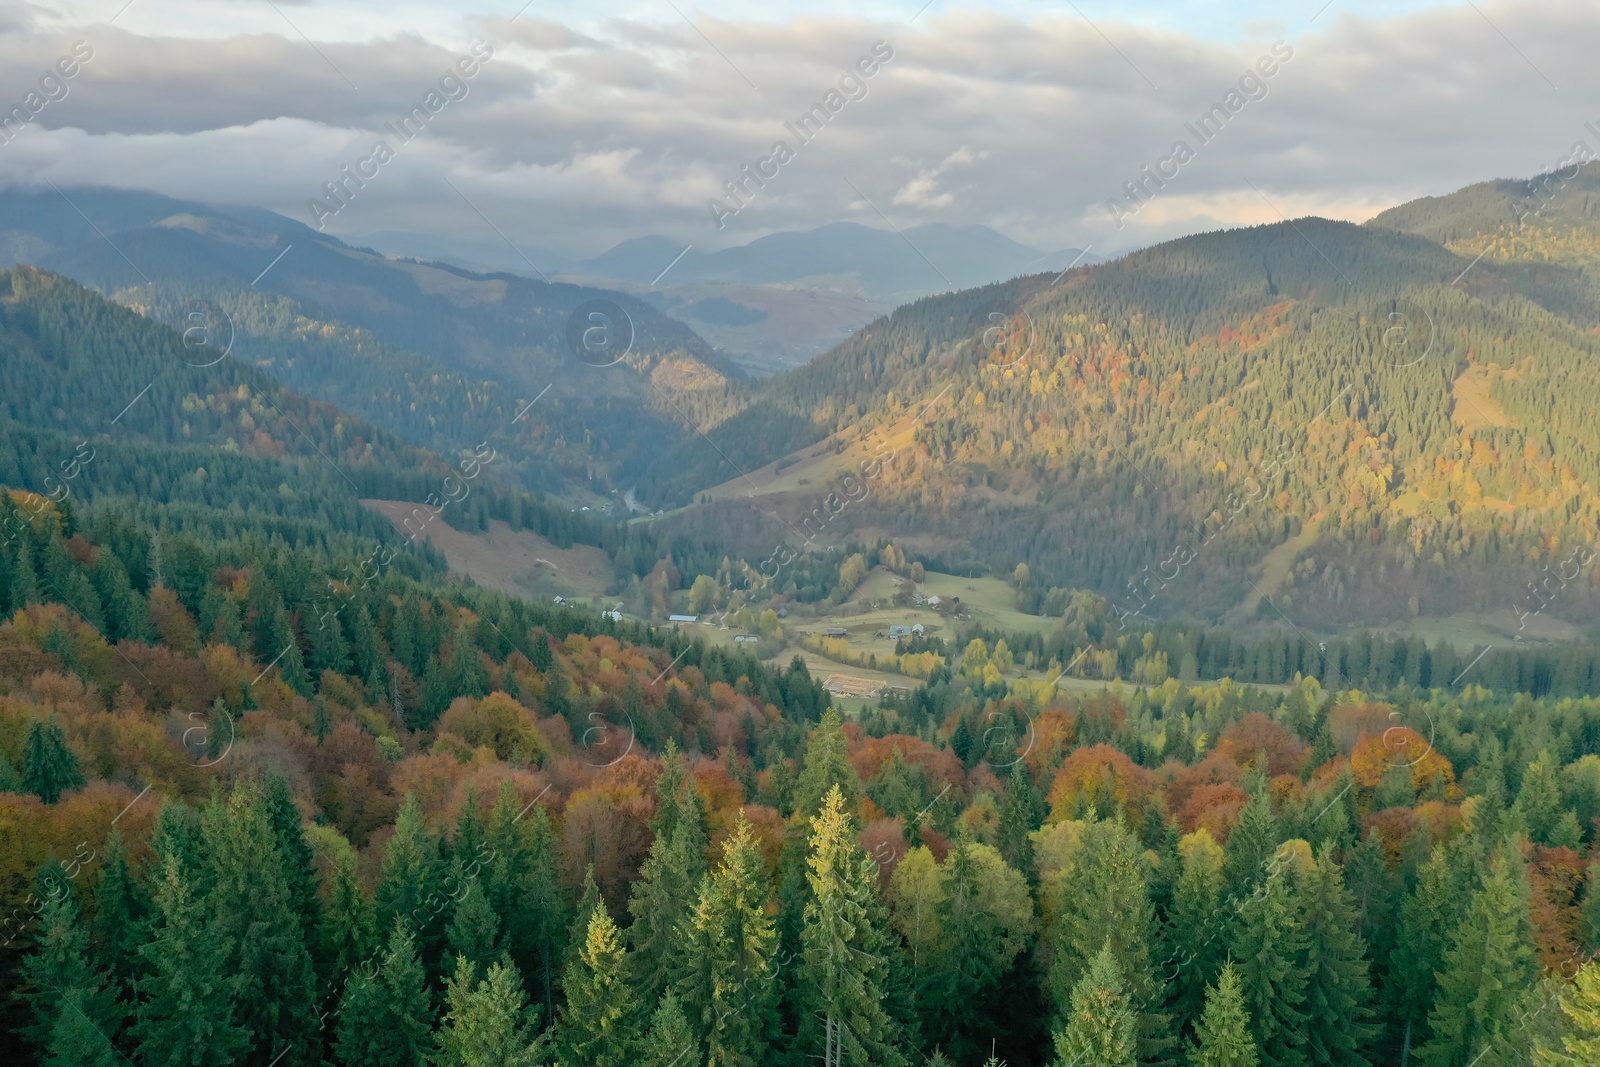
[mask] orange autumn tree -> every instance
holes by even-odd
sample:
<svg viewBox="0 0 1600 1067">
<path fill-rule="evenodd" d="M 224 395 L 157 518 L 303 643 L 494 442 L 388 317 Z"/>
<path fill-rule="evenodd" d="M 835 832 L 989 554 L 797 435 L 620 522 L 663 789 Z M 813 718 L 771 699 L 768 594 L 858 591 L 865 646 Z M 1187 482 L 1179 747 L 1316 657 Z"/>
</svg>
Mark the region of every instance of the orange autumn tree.
<svg viewBox="0 0 1600 1067">
<path fill-rule="evenodd" d="M 1048 796 L 1051 823 L 1079 818 L 1091 807 L 1104 817 L 1120 810 L 1135 829 L 1142 826 L 1145 804 L 1153 786 L 1153 775 L 1111 745 L 1101 744 L 1074 751 L 1057 771 Z"/>
<path fill-rule="evenodd" d="M 1374 789 L 1394 767 L 1407 767 L 1414 796 L 1430 791 L 1448 795 L 1455 783 L 1454 769 L 1450 761 L 1436 751 L 1424 736 L 1408 727 L 1390 726 L 1380 733 L 1365 734 L 1356 743 L 1350 757 L 1351 771 L 1357 785 L 1365 789 Z"/>
</svg>

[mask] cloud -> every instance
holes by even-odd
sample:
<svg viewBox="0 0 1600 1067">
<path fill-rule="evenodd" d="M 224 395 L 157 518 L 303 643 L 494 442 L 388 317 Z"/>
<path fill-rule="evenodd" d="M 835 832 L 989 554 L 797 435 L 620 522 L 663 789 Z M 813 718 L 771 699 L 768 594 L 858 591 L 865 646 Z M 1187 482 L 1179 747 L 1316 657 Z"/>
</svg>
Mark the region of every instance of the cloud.
<svg viewBox="0 0 1600 1067">
<path fill-rule="evenodd" d="M 628 237 L 657 232 L 706 248 L 846 219 L 880 226 L 879 207 L 898 225 L 983 223 L 1036 246 L 1114 250 L 1189 232 L 1304 213 L 1360 218 L 1390 204 L 1493 177 L 1529 174 L 1558 160 L 1585 133 L 1578 101 L 1600 99 L 1600 77 L 1585 48 L 1600 32 L 1600 7 L 1581 0 L 1552 0 L 1533 9 L 1480 2 L 1493 27 L 1465 5 L 1380 17 L 1331 11 L 1312 26 L 1288 18 L 1280 31 L 1295 57 L 1145 208 L 1118 228 L 1105 203 L 1188 136 L 1184 127 L 1224 94 L 1272 43 L 1267 37 L 1227 40 L 1096 16 L 1115 49 L 1072 13 L 934 8 L 915 22 L 834 14 L 754 18 L 594 16 L 581 20 L 464 14 L 450 27 L 306 42 L 284 27 L 190 37 L 139 30 L 136 20 L 80 28 L 97 49 L 70 94 L 0 152 L 0 181 L 112 182 L 217 202 L 251 201 L 304 219 L 306 201 L 433 84 L 476 35 L 494 41 L 495 59 L 328 227 L 350 235 L 385 230 L 495 238 L 446 179 L 517 241 L 587 255 Z M 790 133 L 785 128 L 881 41 L 894 49 L 861 99 L 851 101 L 718 232 L 705 202 Z M 48 33 L 14 22 L 0 28 L 0 70 L 42 71 L 77 31 L 53 24 Z M 345 26 L 348 9 L 326 15 Z"/>
</svg>

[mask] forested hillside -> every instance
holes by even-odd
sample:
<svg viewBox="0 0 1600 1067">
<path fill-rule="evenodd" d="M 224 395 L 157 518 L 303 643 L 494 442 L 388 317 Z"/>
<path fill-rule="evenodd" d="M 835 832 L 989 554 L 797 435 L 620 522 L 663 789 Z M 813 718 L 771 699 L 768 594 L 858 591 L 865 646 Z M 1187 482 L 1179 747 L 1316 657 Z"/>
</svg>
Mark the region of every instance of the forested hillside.
<svg viewBox="0 0 1600 1067">
<path fill-rule="evenodd" d="M 1155 615 L 1190 612 L 1212 619 L 1263 594 L 1300 625 L 1330 630 L 1349 624 L 1512 607 L 1546 566 L 1595 536 L 1600 472 L 1593 325 L 1600 292 L 1553 240 L 1538 265 L 1476 257 L 1487 239 L 1452 238 L 1450 247 L 1393 229 L 1408 216 L 1399 208 L 1366 228 L 1312 219 L 1182 238 L 1102 265 L 919 301 L 870 326 L 834 352 L 771 384 L 750 408 L 658 465 L 659 483 L 684 496 L 726 480 L 729 497 L 741 496 L 740 475 L 838 432 L 881 441 L 911 431 L 880 477 L 845 508 L 823 503 L 832 486 L 757 497 L 772 538 L 788 535 L 813 513 L 843 512 L 828 540 L 864 529 L 891 536 L 947 570 L 1005 575 L 1025 562 L 1039 587 L 1091 588 L 1135 610 L 1159 597 Z M 1562 597 L 1563 618 L 1591 619 L 1596 603 L 1587 571 Z M 1270 550 L 1297 539 L 1267 588 L 1257 589 Z M 1586 172 L 1558 202 L 1588 204 L 1596 179 Z"/>
<path fill-rule="evenodd" d="M 488 488 L 488 455 L 433 456 L 231 360 L 194 368 L 180 336 L 57 277 L 18 269 L 0 291 L 8 473 L 0 505 L 0 888 L 6 1056 L 40 1064 L 678 1065 L 806 1063 L 1078 1065 L 1419 1063 L 1452 1067 L 1590 1063 L 1600 1031 L 1600 700 L 1515 692 L 1522 678 L 1498 670 L 1455 694 L 1431 662 L 1388 675 L 1375 646 L 1339 677 L 1268 689 L 1180 681 L 1072 695 L 1013 673 L 998 639 L 845 722 L 801 659 L 781 667 L 596 612 L 519 601 L 446 579 L 435 556 L 353 504 L 366 485 L 449 500 L 459 522 L 524 500 Z"/>
<path fill-rule="evenodd" d="M 444 452 L 470 448 L 492 435 L 514 447 L 517 471 L 527 487 L 549 491 L 579 487 L 602 491 L 629 484 L 652 457 L 727 411 L 740 391 L 728 368 L 694 332 L 632 296 L 507 274 L 480 275 L 447 266 L 392 259 L 348 245 L 270 212 L 241 208 L 223 210 L 148 194 L 76 188 L 64 191 L 9 190 L 0 211 L 0 247 L 16 262 L 49 267 L 271 373 L 303 394 L 330 401 L 417 444 Z M 586 301 L 607 300 L 625 314 L 633 345 L 605 356 L 615 366 L 591 366 L 573 355 L 567 336 L 569 320 Z"/>
</svg>

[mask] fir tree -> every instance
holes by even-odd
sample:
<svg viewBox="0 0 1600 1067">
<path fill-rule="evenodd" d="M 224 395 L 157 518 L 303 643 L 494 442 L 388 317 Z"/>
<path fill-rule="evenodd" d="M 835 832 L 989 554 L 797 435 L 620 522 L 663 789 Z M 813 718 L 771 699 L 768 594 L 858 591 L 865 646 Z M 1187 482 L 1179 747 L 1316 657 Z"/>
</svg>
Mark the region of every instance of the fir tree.
<svg viewBox="0 0 1600 1067">
<path fill-rule="evenodd" d="M 811 731 L 806 746 L 803 767 L 796 786 L 794 813 L 807 818 L 814 817 L 821 808 L 824 797 L 832 789 L 840 789 L 844 811 L 855 812 L 860 804 L 860 781 L 848 758 L 846 740 L 838 713 L 830 707 L 824 714 L 819 725 Z"/>
<path fill-rule="evenodd" d="M 1204 1012 L 1196 1028 L 1196 1039 L 1189 1056 L 1189 1067 L 1256 1067 L 1258 1060 L 1254 1041 L 1249 1032 L 1249 1017 L 1245 1009 L 1239 974 L 1230 960 L 1222 967 L 1217 984 L 1207 989 Z"/>
<path fill-rule="evenodd" d="M 227 965 L 237 984 L 235 991 L 240 1007 L 239 1023 L 252 1035 L 253 1047 L 245 1062 L 265 1066 L 286 1053 L 297 1061 L 311 1058 L 319 1042 L 315 974 L 307 947 L 305 927 L 294 906 L 283 855 L 278 848 L 267 804 L 259 786 L 239 786 L 225 803 L 213 801 L 203 816 L 203 832 L 214 880 L 205 905 L 211 916 L 208 933 L 228 950 Z"/>
<path fill-rule="evenodd" d="M 1326 849 L 1308 874 L 1301 897 L 1300 909 L 1305 918 L 1306 954 L 1303 964 L 1305 979 L 1306 1052 L 1312 1065 L 1332 1067 L 1365 1067 L 1368 1062 L 1361 1050 L 1376 1034 L 1369 1021 L 1370 982 L 1364 942 L 1356 931 L 1357 913 L 1343 882 L 1342 871 Z"/>
<path fill-rule="evenodd" d="M 679 935 L 688 951 L 682 953 L 686 973 L 679 986 L 684 1011 L 693 1031 L 701 1038 L 711 1063 L 740 1067 L 755 1067 L 764 1062 L 768 1042 L 775 1026 L 776 989 L 774 961 L 777 933 L 772 919 L 766 913 L 766 879 L 759 847 L 749 824 L 741 817 L 726 845 L 722 862 L 714 874 L 703 880 L 697 905 Z"/>
<path fill-rule="evenodd" d="M 19 1032 L 38 1049 L 38 1062 L 45 1067 L 111 1067 L 123 1059 L 112 1044 L 121 1026 L 123 1013 L 110 986 L 111 977 L 96 967 L 90 954 L 88 933 L 80 922 L 75 894 L 63 876 L 40 888 L 44 901 L 40 910 L 37 949 L 23 961 L 21 969 L 34 1021 Z"/>
<path fill-rule="evenodd" d="M 571 1067 L 628 1067 L 634 1055 L 636 1002 L 627 971 L 627 959 L 620 932 L 605 909 L 597 903 L 592 909 L 585 942 L 564 982 L 566 1000 L 560 1023 L 561 1061 Z"/>
<path fill-rule="evenodd" d="M 676 994 L 669 991 L 661 1000 L 651 1019 L 649 1029 L 639 1048 L 640 1067 L 701 1067 L 704 1061 L 695 1038 Z"/>
<path fill-rule="evenodd" d="M 672 975 L 674 941 L 678 924 L 688 917 L 694 898 L 695 886 L 700 880 L 698 857 L 692 848 L 690 832 L 685 821 L 677 820 L 669 831 L 670 837 L 657 836 L 633 886 L 628 908 L 634 920 L 628 931 L 639 988 L 646 1002 L 653 1002 L 666 987 Z"/>
<path fill-rule="evenodd" d="M 438 1051 L 432 1061 L 438 1067 L 538 1067 L 546 1061 L 546 1042 L 543 1036 L 535 1036 L 536 1009 L 530 1008 L 514 969 L 503 963 L 492 964 L 481 982 L 475 982 L 473 965 L 460 958 L 446 991 L 447 1011 L 437 1037 Z"/>
<path fill-rule="evenodd" d="M 1307 1018 L 1302 1008 L 1306 997 L 1306 973 L 1303 962 L 1307 952 L 1307 940 L 1295 882 L 1301 876 L 1296 858 L 1286 853 L 1293 845 L 1286 845 L 1257 893 L 1239 906 L 1239 923 L 1231 955 L 1240 962 L 1240 976 L 1244 998 L 1264 1067 L 1298 1067 L 1307 1062 L 1304 1049 Z"/>
<path fill-rule="evenodd" d="M 324 974 L 333 976 L 336 984 L 343 983 L 377 946 L 376 925 L 373 906 L 361 886 L 354 851 L 346 851 L 339 855 L 335 872 L 328 894 L 328 903 L 321 920 L 319 932 L 319 956 Z"/>
<path fill-rule="evenodd" d="M 1116 955 L 1108 942 L 1093 958 L 1073 988 L 1064 1027 L 1054 1037 L 1055 1067 L 1137 1067 L 1137 1020 Z"/>
<path fill-rule="evenodd" d="M 807 1013 L 801 1039 L 811 1055 L 821 1055 L 824 1067 L 876 1064 L 880 1067 L 900 1067 L 904 1060 L 900 1050 L 883 1038 L 894 1030 L 882 1003 L 888 972 L 887 959 L 874 952 L 882 938 L 870 925 L 870 907 L 877 877 L 872 860 L 858 847 L 844 792 L 835 785 L 826 792 L 819 814 L 813 819 L 808 879 L 812 900 L 806 905 L 798 988 Z"/>
<path fill-rule="evenodd" d="M 1464 1067 L 1496 1044 L 1517 1019 L 1517 1004 L 1537 978 L 1537 954 L 1533 943 L 1528 891 L 1520 856 L 1508 845 L 1498 853 L 1480 890 L 1473 897 L 1464 920 L 1454 934 L 1439 977 L 1438 995 L 1429 1017 L 1431 1040 L 1416 1053 L 1419 1063 L 1426 1067 Z"/>
<path fill-rule="evenodd" d="M 426 1067 L 431 1050 L 434 1013 L 427 987 L 426 976 L 417 954 L 413 936 L 403 923 L 394 929 L 382 960 L 374 975 L 359 969 L 347 986 L 339 1012 L 335 1049 L 340 1063 L 347 1067 Z"/>
<path fill-rule="evenodd" d="M 53 715 L 43 720 L 35 720 L 29 724 L 24 745 L 22 776 L 24 790 L 38 796 L 47 804 L 56 804 L 65 791 L 82 787 L 84 780 L 76 759 L 67 745 L 64 732 L 58 721 Z"/>
<path fill-rule="evenodd" d="M 458 900 L 446 935 L 449 946 L 458 959 L 463 958 L 477 968 L 480 976 L 488 965 L 502 956 L 499 920 L 488 900 L 480 879 L 475 877 L 468 880 Z"/>
<path fill-rule="evenodd" d="M 1223 906 L 1224 881 L 1223 876 L 1224 852 L 1203 829 L 1182 839 L 1179 846 L 1182 867 L 1174 890 L 1166 940 L 1171 949 L 1169 998 L 1168 1005 L 1186 1030 L 1199 1018 L 1208 996 L 1207 987 L 1217 979 L 1226 951 L 1232 912 Z"/>
<path fill-rule="evenodd" d="M 136 984 L 140 999 L 132 1034 L 137 1046 L 137 1062 L 164 1067 L 227 1067 L 243 1060 L 251 1045 L 251 1033 L 237 1024 L 235 990 L 226 945 L 207 928 L 201 905 L 193 898 L 177 855 L 165 856 L 154 894 L 156 920 L 153 940 L 140 949 L 146 971 Z"/>
</svg>

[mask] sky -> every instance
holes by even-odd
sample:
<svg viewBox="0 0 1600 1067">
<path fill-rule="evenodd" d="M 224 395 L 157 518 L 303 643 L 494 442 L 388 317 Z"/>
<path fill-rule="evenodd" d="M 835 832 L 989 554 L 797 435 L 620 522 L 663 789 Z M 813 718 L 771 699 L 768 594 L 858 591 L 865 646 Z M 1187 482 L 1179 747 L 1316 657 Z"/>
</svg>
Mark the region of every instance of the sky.
<svg viewBox="0 0 1600 1067">
<path fill-rule="evenodd" d="M 1408 0 L 1075 0 L 1000 3 L 633 0 L 419 3 L 414 0 L 89 0 L 63 4 L 0 0 L 0 110 L 38 108 L 29 125 L 0 146 L 0 184 L 114 185 L 208 202 L 257 204 L 353 241 L 400 232 L 446 241 L 510 242 L 534 255 L 592 256 L 625 239 L 656 233 L 706 251 L 842 220 L 900 229 L 924 223 L 981 224 L 1043 250 L 1090 247 L 1105 255 L 1183 234 L 1315 214 L 1360 222 L 1388 206 L 1497 177 L 1525 177 L 1556 166 L 1581 138 L 1600 151 L 1600 70 L 1589 52 L 1600 35 L 1600 5 L 1590 0 L 1419 3 Z M 416 105 L 427 121 L 409 138 L 391 128 Z M 67 80 L 51 73 L 75 49 L 93 52 Z M 349 169 L 365 179 L 334 200 L 325 187 Z M 795 125 L 815 105 L 826 118 L 818 130 Z"/>
</svg>

